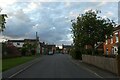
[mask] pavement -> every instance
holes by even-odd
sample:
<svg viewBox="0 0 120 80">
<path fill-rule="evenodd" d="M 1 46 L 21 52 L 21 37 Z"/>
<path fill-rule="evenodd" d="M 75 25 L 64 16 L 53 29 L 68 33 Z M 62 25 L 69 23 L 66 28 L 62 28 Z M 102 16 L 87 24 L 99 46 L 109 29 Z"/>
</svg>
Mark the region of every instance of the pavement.
<svg viewBox="0 0 120 80">
<path fill-rule="evenodd" d="M 106 71 L 96 67 L 82 62 L 83 61 L 78 60 L 74 60 L 70 55 L 66 54 L 55 54 L 53 55 L 45 55 L 36 59 L 33 60 L 29 62 L 16 67 L 4 72 L 3 71 L 2 77 L 5 78 L 98 78 L 102 79 L 107 78 L 117 78 L 119 77 L 115 75 L 110 72 Z"/>
<path fill-rule="evenodd" d="M 72 59 L 73 64 L 74 63 L 80 67 L 85 69 L 97 75 L 101 78 L 120 78 L 120 76 L 116 75 L 116 74 L 106 70 L 100 68 L 90 64 L 83 62 L 81 61 L 83 60 L 76 60 Z"/>
</svg>

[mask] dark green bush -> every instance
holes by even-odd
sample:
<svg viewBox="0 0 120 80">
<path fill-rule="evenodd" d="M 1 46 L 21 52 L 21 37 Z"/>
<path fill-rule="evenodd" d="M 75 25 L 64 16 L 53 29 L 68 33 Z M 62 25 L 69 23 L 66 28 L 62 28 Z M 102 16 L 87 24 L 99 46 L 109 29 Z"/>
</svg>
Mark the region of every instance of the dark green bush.
<svg viewBox="0 0 120 80">
<path fill-rule="evenodd" d="M 80 50 L 73 49 L 70 51 L 70 56 L 71 54 L 72 58 L 77 59 L 82 59 L 82 55 L 80 51 Z"/>
</svg>

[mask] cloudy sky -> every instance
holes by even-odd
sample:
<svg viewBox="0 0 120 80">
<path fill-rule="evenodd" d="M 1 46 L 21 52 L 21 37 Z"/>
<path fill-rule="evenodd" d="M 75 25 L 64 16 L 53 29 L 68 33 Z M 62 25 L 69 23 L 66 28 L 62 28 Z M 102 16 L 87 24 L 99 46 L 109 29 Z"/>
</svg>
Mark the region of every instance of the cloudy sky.
<svg viewBox="0 0 120 80">
<path fill-rule="evenodd" d="M 61 0 L 61 2 L 54 1 L 50 1 L 50 0 L 46 2 L 40 1 L 30 1 L 26 2 L 15 0 L 9 1 L 11 0 L 7 0 L 7 2 L 5 1 L 1 1 L 0 4 L 0 8 L 2 8 L 2 12 L 0 13 L 4 13 L 8 15 L 6 26 L 6 28 L 2 35 L 0 35 L 1 40 L 3 39 L 1 38 L 14 39 L 18 39 L 31 38 L 35 38 L 35 32 L 38 32 L 38 36 L 39 36 L 41 41 L 44 41 L 48 43 L 54 43 L 59 45 L 62 44 L 70 44 L 72 43 L 71 30 L 71 20 L 76 18 L 78 15 L 83 13 L 86 11 L 91 9 L 96 10 L 101 10 L 102 14 L 98 14 L 104 18 L 109 18 L 113 20 L 117 23 L 118 21 L 118 1 L 112 2 L 105 1 L 97 2 L 94 0 L 87 2 L 75 1 L 77 2 L 70 1 L 68 2 Z M 3 36 L 4 34 L 4 38 Z"/>
</svg>

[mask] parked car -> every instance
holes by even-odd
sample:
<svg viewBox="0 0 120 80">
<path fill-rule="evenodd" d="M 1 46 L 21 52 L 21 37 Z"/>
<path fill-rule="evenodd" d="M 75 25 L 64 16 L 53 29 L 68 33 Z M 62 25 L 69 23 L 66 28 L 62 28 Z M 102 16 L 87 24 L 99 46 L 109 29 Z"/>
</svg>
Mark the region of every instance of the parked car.
<svg viewBox="0 0 120 80">
<path fill-rule="evenodd" d="M 53 53 L 54 52 L 50 51 L 49 50 L 48 55 L 53 55 Z"/>
</svg>

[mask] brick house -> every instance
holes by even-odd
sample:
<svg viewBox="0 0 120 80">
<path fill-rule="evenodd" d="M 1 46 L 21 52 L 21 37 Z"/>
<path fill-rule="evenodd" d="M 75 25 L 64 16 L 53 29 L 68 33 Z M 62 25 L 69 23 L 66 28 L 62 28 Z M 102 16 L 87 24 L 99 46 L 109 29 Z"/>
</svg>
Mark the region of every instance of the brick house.
<svg viewBox="0 0 120 80">
<path fill-rule="evenodd" d="M 63 53 L 65 53 L 69 54 L 72 47 L 72 45 L 62 45 L 63 47 L 62 46 L 63 50 Z"/>
<path fill-rule="evenodd" d="M 54 54 L 56 51 L 56 45 L 52 44 L 46 44 L 46 49 L 47 47 L 48 52 L 52 52 Z"/>
<path fill-rule="evenodd" d="M 120 42 L 120 25 L 116 27 L 115 27 L 112 35 L 108 36 L 104 36 L 106 37 L 106 41 L 102 44 L 105 44 L 103 45 L 104 49 L 104 55 L 117 55 L 118 53 L 118 46 Z"/>
</svg>

